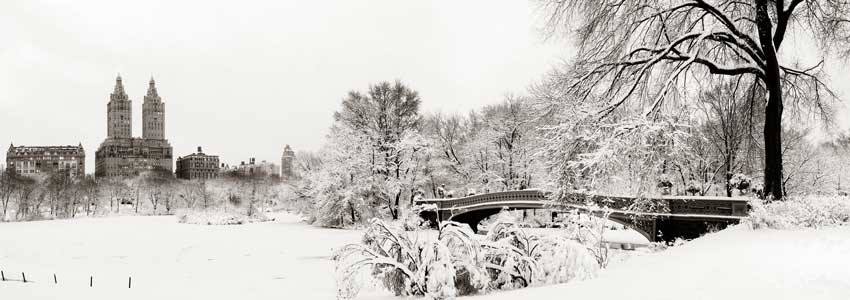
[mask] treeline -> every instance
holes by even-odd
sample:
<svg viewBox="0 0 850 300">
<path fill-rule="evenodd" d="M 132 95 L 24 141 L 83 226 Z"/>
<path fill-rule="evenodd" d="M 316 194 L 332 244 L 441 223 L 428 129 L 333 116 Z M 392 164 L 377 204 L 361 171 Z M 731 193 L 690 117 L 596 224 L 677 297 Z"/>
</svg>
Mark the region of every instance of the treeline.
<svg viewBox="0 0 850 300">
<path fill-rule="evenodd" d="M 411 205 L 416 197 L 463 196 L 470 194 L 540 187 L 547 181 L 542 166 L 535 158 L 534 151 L 538 141 L 528 102 L 523 99 L 513 98 L 464 115 L 424 114 L 420 111 L 421 99 L 417 92 L 400 82 L 380 82 L 371 86 L 364 92 L 350 91 L 342 102 L 342 108 L 334 114 L 334 120 L 325 144 L 317 153 L 303 152 L 296 155 L 296 167 L 303 178 L 299 187 L 299 194 L 314 200 L 314 221 L 323 226 L 342 226 L 374 217 L 400 219 L 404 207 Z"/>
<path fill-rule="evenodd" d="M 600 120 L 590 104 L 567 100 L 556 94 L 559 84 L 546 81 L 534 86 L 526 96 L 510 96 L 499 102 L 464 114 L 421 113 L 422 100 L 416 91 L 399 81 L 373 84 L 365 91 L 351 91 L 344 97 L 340 110 L 336 112 L 325 145 L 317 152 L 302 152 L 296 155 L 296 168 L 303 178 L 297 191 L 301 197 L 313 200 L 313 221 L 322 226 L 343 226 L 376 217 L 398 219 L 417 197 L 459 197 L 471 194 L 535 188 L 556 192 L 577 190 L 630 195 L 709 195 L 713 196 L 760 195 L 764 163 L 762 135 L 764 103 L 753 100 L 765 95 L 740 83 L 726 82 L 683 101 L 665 105 L 649 114 L 640 113 L 638 108 L 616 110 Z M 842 182 L 849 180 L 843 167 L 849 138 L 817 144 L 811 142 L 809 130 L 801 126 L 785 128 L 783 144 L 785 167 L 783 177 L 786 193 L 843 193 Z"/>
<path fill-rule="evenodd" d="M 219 209 L 249 216 L 280 204 L 282 198 L 291 198 L 292 189 L 275 177 L 257 173 L 247 175 L 236 172 L 225 172 L 217 179 L 197 180 L 184 180 L 175 178 L 172 173 L 164 170 L 152 170 L 133 177 L 121 177 L 99 178 L 89 175 L 79 178 L 73 178 L 61 173 L 42 173 L 35 176 L 23 176 L 11 171 L 5 170 L 0 173 L 0 205 L 2 205 L 2 221 L 17 221 L 62 218 L 73 218 L 81 215 L 94 216 L 124 214 L 163 215 L 174 214 L 178 209 L 201 210 Z"/>
</svg>

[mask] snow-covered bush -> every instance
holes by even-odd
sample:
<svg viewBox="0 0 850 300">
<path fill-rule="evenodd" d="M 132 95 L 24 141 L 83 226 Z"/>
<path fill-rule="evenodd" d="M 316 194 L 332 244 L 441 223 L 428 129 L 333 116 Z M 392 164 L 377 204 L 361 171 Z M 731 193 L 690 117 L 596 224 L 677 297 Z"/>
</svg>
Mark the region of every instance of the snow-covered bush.
<svg viewBox="0 0 850 300">
<path fill-rule="evenodd" d="M 555 284 L 594 277 L 600 268 L 595 256 L 590 250 L 596 246 L 589 247 L 564 236 L 540 236 L 529 234 L 514 223 L 495 223 L 490 229 L 486 238 L 486 242 L 482 243 L 491 280 L 490 289 L 511 289 L 544 284 Z"/>
<path fill-rule="evenodd" d="M 752 178 L 744 174 L 736 173 L 730 178 L 729 183 L 733 188 L 739 191 L 739 194 L 745 194 L 750 188 L 752 184 Z"/>
<path fill-rule="evenodd" d="M 686 193 L 693 195 L 699 194 L 701 190 L 700 186 L 701 186 L 699 182 L 695 180 L 690 180 L 687 185 L 686 188 Z"/>
<path fill-rule="evenodd" d="M 360 244 L 346 245 L 334 254 L 339 297 L 346 299 L 355 297 L 364 281 L 383 284 L 386 289 L 400 296 L 418 295 L 433 299 L 449 299 L 458 296 L 477 293 L 492 289 L 507 289 L 518 288 L 539 284 L 550 284 L 584 279 L 594 276 L 599 268 L 594 257 L 585 246 L 564 237 L 550 238 L 527 234 L 514 223 L 496 223 L 484 240 L 478 241 L 468 226 L 453 222 L 442 222 L 436 239 L 421 238 L 413 233 L 391 228 L 380 219 L 373 219 Z"/>
<path fill-rule="evenodd" d="M 483 291 L 487 288 L 490 279 L 485 262 L 486 257 L 482 252 L 481 244 L 476 240 L 471 228 L 464 224 L 453 222 L 444 222 L 440 224 L 440 230 L 437 240 L 451 250 L 452 258 L 452 262 L 454 266 L 455 276 L 454 284 L 458 295 L 466 295 L 473 294 Z"/>
<path fill-rule="evenodd" d="M 361 271 L 370 267 L 372 277 L 377 280 L 383 282 L 385 287 L 399 296 L 416 295 L 424 295 L 431 299 L 453 299 L 457 294 L 455 287 L 455 273 L 452 253 L 459 250 L 468 251 L 471 231 L 463 231 L 463 225 L 451 226 L 443 225 L 440 230 L 440 237 L 437 241 L 429 240 L 411 240 L 406 232 L 392 229 L 380 219 L 373 219 L 365 234 L 361 244 L 349 244 L 338 250 L 333 256 L 336 263 L 338 294 L 339 298 L 353 298 L 359 290 Z"/>
<path fill-rule="evenodd" d="M 584 214 L 572 214 L 567 216 L 565 224 L 565 228 L 568 237 L 587 247 L 588 252 L 594 257 L 599 267 L 605 268 L 609 261 L 609 248 L 607 243 L 603 239 L 603 235 L 608 224 L 608 218 L 610 211 L 604 210 L 593 203 L 590 208 L 603 211 L 603 215 L 599 217 Z"/>
<path fill-rule="evenodd" d="M 261 212 L 257 211 L 250 216 L 240 213 L 240 211 L 225 211 L 217 209 L 203 210 L 190 210 L 179 210 L 176 214 L 178 223 L 210 225 L 238 225 L 257 222 L 264 222 L 273 220 Z"/>
<path fill-rule="evenodd" d="M 850 197 L 842 196 L 820 196 L 811 195 L 807 196 L 791 197 L 783 201 L 775 201 L 767 203 L 757 200 L 751 200 L 752 208 L 747 222 L 755 229 L 762 228 L 787 229 L 811 227 L 816 228 L 827 226 L 844 225 L 850 224 Z"/>
<path fill-rule="evenodd" d="M 536 284 L 554 284 L 587 279 L 594 277 L 600 269 L 599 265 L 596 258 L 592 253 L 591 249 L 584 245 L 565 236 L 548 236 L 541 239 L 539 242 L 536 259 L 539 268 L 536 274 Z"/>
<path fill-rule="evenodd" d="M 758 196 L 756 197 L 761 198 L 764 192 L 764 186 L 762 181 L 760 180 L 752 180 L 751 183 L 750 191 L 751 191 L 753 195 Z"/>
<path fill-rule="evenodd" d="M 488 243 L 484 244 L 486 256 L 492 280 L 490 286 L 495 289 L 507 289 L 522 288 L 531 285 L 538 267 L 535 257 L 539 242 L 539 238 L 533 235 L 529 235 L 514 223 L 497 223 L 492 226 L 487 236 Z"/>
<path fill-rule="evenodd" d="M 426 204 L 422 205 L 415 205 L 408 208 L 405 212 L 403 220 L 403 226 L 406 231 L 413 231 L 428 228 L 431 226 L 431 221 L 423 218 L 423 212 L 432 213 L 436 216 L 437 212 L 437 208 L 436 204 Z"/>
</svg>

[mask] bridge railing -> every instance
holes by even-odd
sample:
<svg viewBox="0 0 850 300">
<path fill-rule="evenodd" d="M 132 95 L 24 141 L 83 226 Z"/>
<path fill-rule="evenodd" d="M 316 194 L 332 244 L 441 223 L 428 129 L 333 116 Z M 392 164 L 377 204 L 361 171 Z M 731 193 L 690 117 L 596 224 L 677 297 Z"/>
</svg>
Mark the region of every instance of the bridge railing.
<svg viewBox="0 0 850 300">
<path fill-rule="evenodd" d="M 569 193 L 561 197 L 561 202 L 582 205 L 591 202 L 602 206 L 620 210 L 633 210 L 647 212 L 657 212 L 673 214 L 692 214 L 715 215 L 743 216 L 747 215 L 749 209 L 748 204 L 749 199 L 740 197 L 682 196 L 664 196 L 643 198 L 648 207 L 635 207 L 636 197 L 613 195 L 600 195 L 581 193 Z M 424 199 L 416 201 L 417 204 L 436 204 L 439 210 L 448 210 L 482 204 L 497 202 L 522 201 L 547 201 L 550 194 L 540 190 L 522 190 L 520 191 L 511 191 L 482 194 L 456 198 L 430 199 Z"/>
<path fill-rule="evenodd" d="M 545 192 L 538 190 L 523 190 L 519 191 L 508 191 L 474 195 L 456 198 L 428 199 L 417 200 L 416 204 L 436 204 L 439 209 L 449 209 L 455 207 L 462 207 L 493 202 L 522 200 L 535 201 L 541 201 L 546 200 L 546 196 Z"/>
</svg>

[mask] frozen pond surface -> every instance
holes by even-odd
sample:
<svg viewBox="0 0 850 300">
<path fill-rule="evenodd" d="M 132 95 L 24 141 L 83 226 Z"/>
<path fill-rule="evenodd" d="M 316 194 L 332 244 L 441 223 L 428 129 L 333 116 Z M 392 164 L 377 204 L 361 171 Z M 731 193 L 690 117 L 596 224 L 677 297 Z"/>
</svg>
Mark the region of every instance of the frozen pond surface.
<svg viewBox="0 0 850 300">
<path fill-rule="evenodd" d="M 360 241 L 362 231 L 317 228 L 300 222 L 297 216 L 284 213 L 276 216 L 278 221 L 237 226 L 179 225 L 173 216 L 153 217 L 117 217 L 13 223 L 0 223 L 0 267 L 8 279 L 20 280 L 20 272 L 26 272 L 28 280 L 35 283 L 0 282 L 0 299 L 335 299 L 333 265 L 329 258 L 335 247 Z M 650 295 L 656 299 L 719 299 L 761 298 L 780 299 L 850 299 L 850 227 L 790 231 L 733 229 L 723 231 L 660 253 L 628 252 L 629 259 L 616 261 L 595 280 L 475 296 L 468 299 L 555 299 L 570 295 L 582 298 L 605 299 L 622 299 L 637 295 Z M 398 299 L 383 291 L 365 291 L 359 299 Z M 133 289 L 126 289 L 129 275 L 133 278 Z M 89 276 L 93 276 L 94 287 L 88 288 Z M 534 229 L 540 232 L 558 232 L 553 229 Z M 632 236 L 626 231 L 618 231 L 626 237 Z M 57 275 L 58 284 L 53 283 L 53 273 Z"/>
<path fill-rule="evenodd" d="M 296 215 L 280 214 L 277 221 L 237 226 L 180 225 L 173 216 L 151 217 L 115 217 L 0 224 L 0 267 L 8 277 L 19 280 L 23 271 L 30 283 L 0 282 L 0 299 L 51 299 L 59 295 L 67 299 L 94 299 L 118 297 L 125 299 L 281 299 L 295 296 L 301 299 L 335 299 L 335 291 L 332 262 L 328 259 L 335 247 L 358 241 L 363 231 L 316 228 L 300 222 Z M 128 276 L 132 276 L 132 289 L 127 290 Z M 93 276 L 94 288 L 89 288 L 89 276 Z M 53 284 L 53 274 L 57 275 L 58 284 Z"/>
</svg>

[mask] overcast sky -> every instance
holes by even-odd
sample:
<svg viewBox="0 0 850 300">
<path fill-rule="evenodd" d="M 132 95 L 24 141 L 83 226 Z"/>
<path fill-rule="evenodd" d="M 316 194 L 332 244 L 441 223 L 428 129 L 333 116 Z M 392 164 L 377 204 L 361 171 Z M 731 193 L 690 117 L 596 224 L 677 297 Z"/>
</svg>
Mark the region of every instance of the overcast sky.
<svg viewBox="0 0 850 300">
<path fill-rule="evenodd" d="M 61 145 L 82 143 L 86 151 L 88 173 L 94 170 L 94 153 L 106 135 L 106 106 L 118 72 L 133 103 L 134 136 L 141 136 L 141 104 L 150 76 L 155 77 L 160 95 L 166 103 L 166 136 L 174 147 L 175 157 L 192 153 L 198 145 L 230 164 L 254 158 L 278 162 L 285 143 L 297 150 L 317 150 L 342 99 L 350 89 L 365 90 L 371 82 L 400 80 L 421 93 L 424 111 L 463 112 L 500 101 L 508 93 L 522 93 L 549 70 L 570 56 L 571 50 L 564 41 L 545 41 L 538 32 L 539 18 L 529 1 L 448 0 L 440 1 L 354 0 L 320 1 L 287 0 L 197 1 L 152 0 L 136 1 L 94 0 L 0 0 L 0 146 L 4 163 L 6 145 Z M 834 86 L 843 97 L 850 88 L 846 63 L 828 63 Z M 838 127 L 848 128 L 847 114 L 842 114 Z"/>
<path fill-rule="evenodd" d="M 399 79 L 420 92 L 424 111 L 463 112 L 501 100 L 506 93 L 522 93 L 530 83 L 540 79 L 547 70 L 569 55 L 563 42 L 545 42 L 535 29 L 535 11 L 527 1 L 227 1 L 184 1 L 162 0 L 129 1 L 101 0 L 1 0 L 0 5 L 0 142 L 4 159 L 7 145 L 61 145 L 82 143 L 86 151 L 88 172 L 94 171 L 94 153 L 106 135 L 106 106 L 117 73 L 121 74 L 127 92 L 133 102 L 134 136 L 141 136 L 141 103 L 151 74 L 156 79 L 158 90 L 166 104 L 166 135 L 178 157 L 193 152 L 196 146 L 203 146 L 205 152 L 220 155 L 223 162 L 234 163 L 250 158 L 278 161 L 285 143 L 297 150 L 318 148 L 346 91 L 366 89 L 371 82 Z"/>
</svg>

